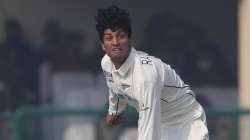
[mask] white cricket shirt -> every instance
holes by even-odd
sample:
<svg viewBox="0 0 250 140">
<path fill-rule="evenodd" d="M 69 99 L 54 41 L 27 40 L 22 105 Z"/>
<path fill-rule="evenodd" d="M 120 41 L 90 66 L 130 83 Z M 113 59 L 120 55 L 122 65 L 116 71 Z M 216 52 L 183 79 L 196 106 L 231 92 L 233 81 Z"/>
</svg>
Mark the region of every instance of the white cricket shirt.
<svg viewBox="0 0 250 140">
<path fill-rule="evenodd" d="M 200 117 L 203 111 L 203 109 L 195 99 L 193 92 L 188 85 L 185 84 L 171 67 L 163 62 L 159 59 L 146 53 L 138 51 L 132 47 L 129 56 L 118 70 L 116 70 L 109 56 L 105 55 L 102 59 L 101 64 L 109 90 L 109 113 L 114 115 L 120 113 L 125 109 L 126 105 L 130 105 L 136 108 L 139 113 L 138 128 L 139 135 L 137 140 L 160 140 L 161 134 L 161 123 L 168 124 L 185 122 Z"/>
</svg>

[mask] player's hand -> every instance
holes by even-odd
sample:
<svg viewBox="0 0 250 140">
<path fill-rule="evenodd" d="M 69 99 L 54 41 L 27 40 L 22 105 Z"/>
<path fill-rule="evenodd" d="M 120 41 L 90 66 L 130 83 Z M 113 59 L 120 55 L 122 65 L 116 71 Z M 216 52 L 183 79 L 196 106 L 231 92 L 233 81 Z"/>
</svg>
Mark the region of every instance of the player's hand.
<svg viewBox="0 0 250 140">
<path fill-rule="evenodd" d="M 110 126 L 121 124 L 123 122 L 124 118 L 123 114 L 111 115 L 108 114 L 106 117 L 106 123 Z"/>
</svg>

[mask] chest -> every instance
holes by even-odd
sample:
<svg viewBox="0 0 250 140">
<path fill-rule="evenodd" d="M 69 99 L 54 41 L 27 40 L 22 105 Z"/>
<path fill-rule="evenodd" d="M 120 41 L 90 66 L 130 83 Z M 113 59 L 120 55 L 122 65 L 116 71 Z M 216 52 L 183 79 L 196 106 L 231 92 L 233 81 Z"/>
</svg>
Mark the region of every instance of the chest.
<svg viewBox="0 0 250 140">
<path fill-rule="evenodd" d="M 128 101 L 132 101 L 136 100 L 136 95 L 134 93 L 135 88 L 134 83 L 134 78 L 132 74 L 133 73 L 129 73 L 125 76 L 122 76 L 117 73 L 111 73 L 111 80 L 109 81 L 107 81 L 108 88 L 112 91 L 113 95 L 114 93 L 119 99 Z"/>
<path fill-rule="evenodd" d="M 111 75 L 109 79 L 109 81 L 107 81 L 108 88 L 112 91 L 112 93 L 120 99 L 122 100 L 131 101 L 140 101 L 142 96 L 144 96 L 146 92 L 145 93 L 145 89 L 151 89 L 149 88 L 153 86 L 151 85 L 155 85 L 155 80 L 152 80 L 151 76 L 150 75 L 140 71 L 141 72 L 137 72 L 133 71 L 135 72 L 130 72 L 128 73 L 124 76 L 122 76 L 116 73 L 111 73 Z M 144 87 L 147 86 L 147 88 Z"/>
</svg>

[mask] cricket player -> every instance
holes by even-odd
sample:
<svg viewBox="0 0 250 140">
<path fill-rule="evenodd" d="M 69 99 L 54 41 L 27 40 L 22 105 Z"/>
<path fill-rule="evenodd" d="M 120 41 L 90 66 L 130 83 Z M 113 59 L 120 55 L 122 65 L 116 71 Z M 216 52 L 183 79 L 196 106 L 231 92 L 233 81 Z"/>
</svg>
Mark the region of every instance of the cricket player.
<svg viewBox="0 0 250 140">
<path fill-rule="evenodd" d="M 101 46 L 106 55 L 102 59 L 101 64 L 109 90 L 109 105 L 108 114 L 105 121 L 110 125 L 118 124 L 122 122 L 122 112 L 126 107 L 128 105 L 135 107 L 139 114 L 138 127 L 138 140 L 208 140 L 208 130 L 206 124 L 205 114 L 203 108 L 196 100 L 193 92 L 188 85 L 183 82 L 179 76 L 170 66 L 159 59 L 144 52 L 138 51 L 131 45 L 131 35 L 132 35 L 130 18 L 127 12 L 116 6 L 112 6 L 104 9 L 99 9 L 96 18 L 97 23 L 96 28 L 99 35 Z M 157 49 L 157 45 L 153 47 Z"/>
</svg>

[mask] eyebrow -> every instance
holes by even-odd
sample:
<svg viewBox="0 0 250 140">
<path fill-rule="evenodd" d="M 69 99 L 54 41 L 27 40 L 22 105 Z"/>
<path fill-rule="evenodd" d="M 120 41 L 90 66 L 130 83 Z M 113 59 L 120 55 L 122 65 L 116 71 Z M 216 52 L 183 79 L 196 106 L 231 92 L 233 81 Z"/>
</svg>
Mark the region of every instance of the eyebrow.
<svg viewBox="0 0 250 140">
<path fill-rule="evenodd" d="M 104 35 L 113 35 L 110 33 L 104 33 Z"/>
<path fill-rule="evenodd" d="M 122 33 L 126 33 L 123 29 L 119 29 L 114 32 L 117 32 L 118 35 Z M 113 35 L 110 33 L 104 33 L 104 35 Z"/>
<path fill-rule="evenodd" d="M 115 32 L 117 32 L 117 34 L 126 33 L 123 29 L 119 29 Z"/>
</svg>

